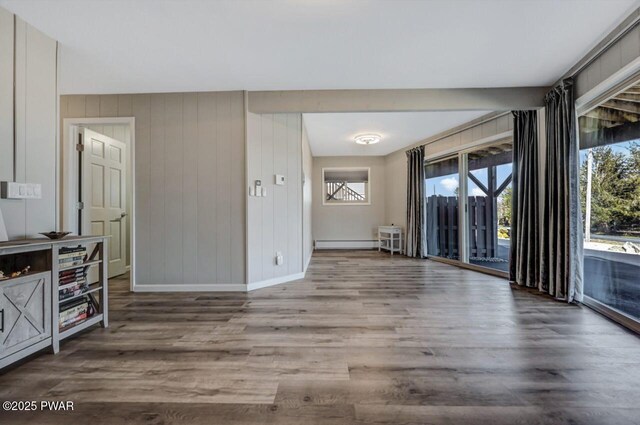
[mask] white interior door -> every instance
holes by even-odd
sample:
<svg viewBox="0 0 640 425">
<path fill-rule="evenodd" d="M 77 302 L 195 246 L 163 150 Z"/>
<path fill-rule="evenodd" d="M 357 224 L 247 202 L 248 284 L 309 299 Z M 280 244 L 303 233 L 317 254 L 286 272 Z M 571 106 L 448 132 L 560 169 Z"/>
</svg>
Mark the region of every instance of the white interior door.
<svg viewBox="0 0 640 425">
<path fill-rule="evenodd" d="M 81 129 L 84 148 L 82 152 L 81 177 L 81 199 L 83 206 L 81 217 L 81 235 L 106 235 L 111 236 L 109 243 L 109 259 L 108 270 L 109 278 L 126 273 L 126 172 L 127 150 L 126 144 L 88 129 Z"/>
</svg>

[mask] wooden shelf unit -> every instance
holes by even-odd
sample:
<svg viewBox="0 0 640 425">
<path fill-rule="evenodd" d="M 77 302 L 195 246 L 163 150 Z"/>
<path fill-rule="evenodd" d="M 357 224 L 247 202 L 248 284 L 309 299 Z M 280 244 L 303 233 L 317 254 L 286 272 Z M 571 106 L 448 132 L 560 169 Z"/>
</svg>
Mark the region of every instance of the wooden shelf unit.
<svg viewBox="0 0 640 425">
<path fill-rule="evenodd" d="M 58 240 L 38 239 L 4 242 L 0 243 L 0 265 L 5 272 L 10 267 L 12 271 L 26 264 L 33 266 L 30 272 L 17 277 L 0 280 L 0 369 L 49 346 L 55 354 L 59 351 L 60 341 L 99 323 L 106 328 L 108 324 L 108 236 L 75 236 Z M 96 281 L 90 283 L 85 291 L 63 300 L 59 300 L 59 272 L 85 267 L 87 272 L 97 270 Z M 87 295 L 95 306 L 95 313 L 90 317 L 62 329 L 59 328 L 60 305 Z M 83 264 L 66 267 L 59 267 L 59 254 L 60 248 L 84 246 L 90 254 Z"/>
<path fill-rule="evenodd" d="M 53 286 L 55 290 L 55 298 L 57 302 L 53 304 L 53 317 L 55 321 L 52 327 L 53 339 L 53 352 L 58 353 L 60 341 L 81 331 L 92 325 L 100 322 L 105 329 L 108 325 L 108 274 L 105 265 L 107 261 L 107 238 L 100 237 L 81 240 L 74 239 L 62 240 L 54 246 L 52 261 L 52 275 L 54 279 Z M 94 267 L 98 267 L 97 282 L 89 282 L 90 285 L 98 286 L 68 299 L 59 300 L 59 272 L 82 268 L 85 268 L 86 278 L 90 279 L 90 270 Z M 96 308 L 94 314 L 90 317 L 61 329 L 59 325 L 60 306 L 72 300 L 87 295 Z M 81 264 L 65 267 L 60 267 L 59 260 L 60 249 L 66 247 L 74 248 L 80 245 L 87 248 L 88 258 Z M 89 254 L 89 249 L 93 244 L 93 249 Z M 98 299 L 93 295 L 98 294 Z"/>
</svg>

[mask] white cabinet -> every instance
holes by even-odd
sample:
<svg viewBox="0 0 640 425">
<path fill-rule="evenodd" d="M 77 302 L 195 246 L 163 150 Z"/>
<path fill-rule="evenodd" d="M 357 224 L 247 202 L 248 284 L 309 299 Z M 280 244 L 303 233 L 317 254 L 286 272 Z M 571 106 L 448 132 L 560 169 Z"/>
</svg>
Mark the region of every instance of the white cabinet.
<svg viewBox="0 0 640 425">
<path fill-rule="evenodd" d="M 31 274 L 18 278 L 9 279 L 5 281 L 0 281 L 0 366 L 13 355 L 24 350 L 28 350 L 34 346 L 36 350 L 51 343 L 51 326 L 52 322 L 51 309 L 51 272 L 44 272 Z"/>
<path fill-rule="evenodd" d="M 399 226 L 378 226 L 378 243 L 379 245 L 378 250 L 388 250 L 392 256 L 394 252 L 401 253 L 404 251 L 403 246 L 404 240 L 403 229 Z"/>
</svg>

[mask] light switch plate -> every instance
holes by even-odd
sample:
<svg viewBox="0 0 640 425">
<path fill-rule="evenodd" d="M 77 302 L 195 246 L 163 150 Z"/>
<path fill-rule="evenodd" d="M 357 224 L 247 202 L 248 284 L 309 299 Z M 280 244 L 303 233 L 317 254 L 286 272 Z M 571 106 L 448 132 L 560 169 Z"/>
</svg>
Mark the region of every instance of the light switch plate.
<svg viewBox="0 0 640 425">
<path fill-rule="evenodd" d="M 41 184 L 30 183 L 4 182 L 0 182 L 0 197 L 3 199 L 41 199 L 42 195 Z"/>
<path fill-rule="evenodd" d="M 277 175 L 276 173 L 275 178 L 275 184 L 278 185 L 285 185 L 285 176 L 283 175 Z"/>
</svg>

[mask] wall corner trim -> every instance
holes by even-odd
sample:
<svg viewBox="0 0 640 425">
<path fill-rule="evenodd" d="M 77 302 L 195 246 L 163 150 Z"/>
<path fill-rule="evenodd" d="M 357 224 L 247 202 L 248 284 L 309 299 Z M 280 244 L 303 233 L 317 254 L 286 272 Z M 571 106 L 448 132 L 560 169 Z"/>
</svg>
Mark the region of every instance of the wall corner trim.
<svg viewBox="0 0 640 425">
<path fill-rule="evenodd" d="M 251 291 L 276 285 L 302 279 L 305 277 L 305 272 L 301 272 L 303 273 L 298 273 L 279 277 L 256 282 L 249 283 L 246 290 Z"/>
<path fill-rule="evenodd" d="M 303 273 L 306 277 L 306 272 L 308 268 L 311 261 L 312 255 L 313 255 L 313 251 L 312 251 L 305 263 L 303 270 Z"/>
</svg>

